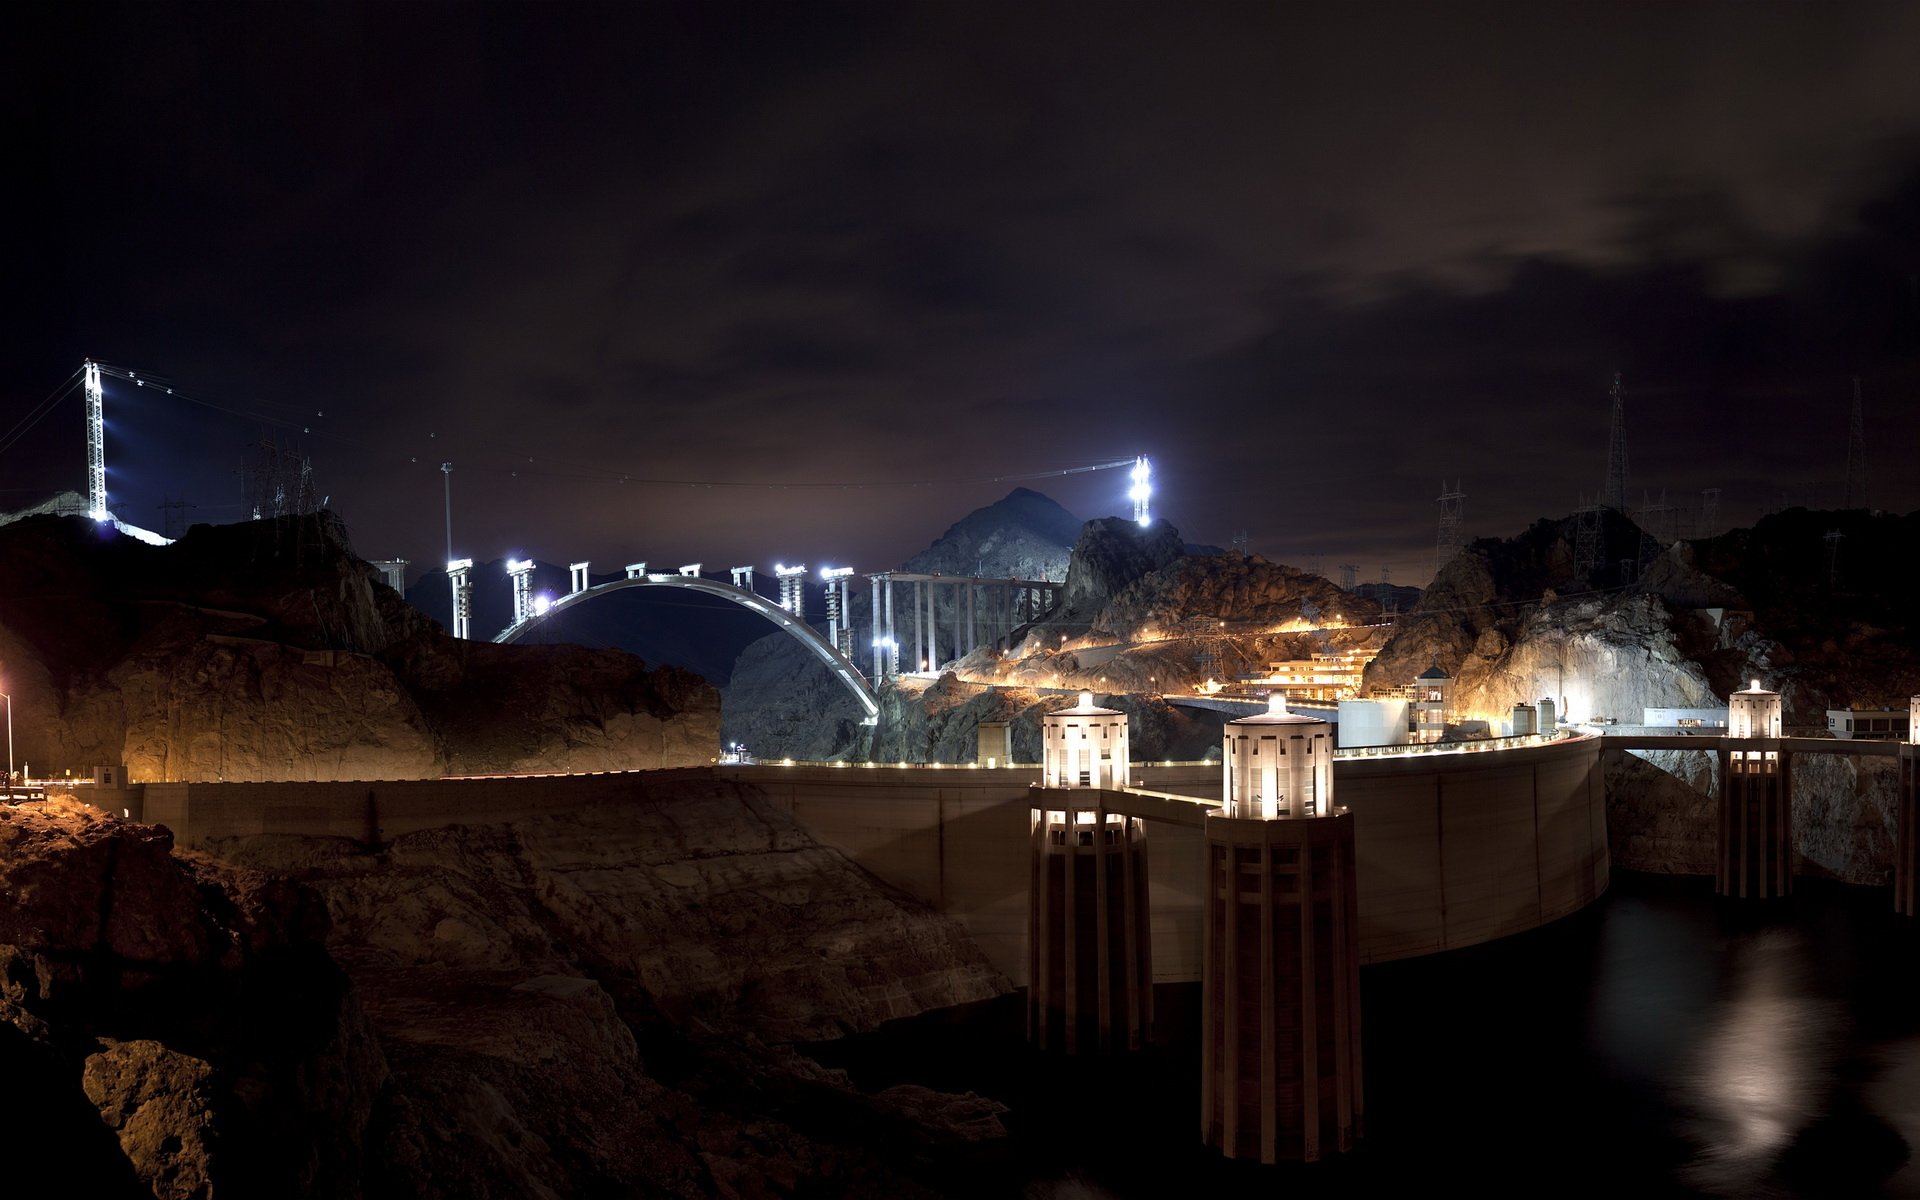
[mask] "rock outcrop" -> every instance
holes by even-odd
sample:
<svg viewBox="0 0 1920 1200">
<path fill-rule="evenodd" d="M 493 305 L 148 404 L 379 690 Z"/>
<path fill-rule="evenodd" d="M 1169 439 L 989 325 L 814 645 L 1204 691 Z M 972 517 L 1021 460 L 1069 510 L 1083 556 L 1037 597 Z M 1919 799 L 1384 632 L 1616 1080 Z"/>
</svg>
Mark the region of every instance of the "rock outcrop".
<svg viewBox="0 0 1920 1200">
<path fill-rule="evenodd" d="M 1065 580 L 1061 609 L 1050 616 L 1055 624 L 1085 623 L 1091 626 L 1110 599 L 1137 580 L 1181 560 L 1185 554 L 1184 544 L 1177 530 L 1163 520 L 1144 527 L 1126 518 L 1112 517 L 1088 521 L 1074 544 Z"/>
<path fill-rule="evenodd" d="M 326 912 L 313 894 L 257 873 L 179 859 L 165 830 L 118 821 L 76 803 L 53 801 L 42 806 L 0 807 L 0 1052 L 10 1090 L 33 1078 L 43 1129 L 9 1158 L 60 1162 L 77 1194 L 200 1197 L 222 1194 L 360 1197 L 367 1171 L 361 1148 L 387 1068 L 362 1010 L 323 946 Z M 0 1139 L 12 1141 L 35 1122 L 0 1122 Z M 73 1160 L 59 1150 L 86 1148 Z"/>
<path fill-rule="evenodd" d="M 910 1106 L 859 1094 L 841 1077 L 794 1053 L 789 1043 L 873 1028 L 883 1020 L 1000 994 L 1008 988 L 955 923 L 880 884 L 837 851 L 824 847 L 754 790 L 691 771 L 638 781 L 631 801 L 494 826 L 447 828 L 398 838 L 377 858 L 333 839 L 258 838 L 222 847 L 232 859 L 296 877 L 324 898 L 332 920 L 330 945 L 362 996 L 394 1072 L 375 1139 L 388 1194 L 778 1195 L 801 1185 L 862 1195 L 930 1195 L 939 1189 L 916 1161 L 942 1142 L 997 1133 L 996 1107 L 977 1098 L 915 1093 Z"/>
<path fill-rule="evenodd" d="M 43 772 L 124 764 L 135 781 L 413 778 L 484 770 L 639 769 L 707 762 L 718 750 L 718 703 L 713 691 L 685 673 L 647 670 L 636 658 L 575 647 L 512 647 L 452 640 L 375 578 L 377 572 L 353 555 L 338 521 L 321 515 L 194 529 L 176 545 L 160 547 L 101 532 L 85 518 L 39 516 L 0 527 L 0 567 L 10 584 L 0 603 L 0 651 L 14 698 L 16 758 Z"/>
<path fill-rule="evenodd" d="M 1014 762 L 1041 762 L 1041 720 L 1047 712 L 1073 705 L 1077 697 L 1055 693 L 1043 695 L 1022 687 L 987 687 L 966 683 L 950 673 L 920 690 L 890 689 L 883 693 L 879 728 L 872 757 L 879 761 L 962 763 L 976 761 L 980 722 L 1009 721 Z M 1146 695 L 1100 694 L 1097 702 L 1129 713 L 1129 744 L 1134 760 L 1197 760 L 1218 755 L 1220 719 L 1217 714 L 1193 714 Z"/>
</svg>

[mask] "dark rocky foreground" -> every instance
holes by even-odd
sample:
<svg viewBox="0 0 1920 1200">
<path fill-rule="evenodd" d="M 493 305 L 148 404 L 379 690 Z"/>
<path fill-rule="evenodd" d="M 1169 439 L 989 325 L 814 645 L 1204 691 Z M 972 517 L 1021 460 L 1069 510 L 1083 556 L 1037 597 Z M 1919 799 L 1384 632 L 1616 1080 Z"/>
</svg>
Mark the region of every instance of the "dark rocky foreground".
<svg viewBox="0 0 1920 1200">
<path fill-rule="evenodd" d="M 997 1104 L 905 1086 L 867 1096 L 790 1047 L 1007 990 L 956 925 L 878 883 L 746 790 L 670 774 L 638 788 L 631 802 L 509 825 L 440 829 L 400 839 L 376 855 L 335 839 L 261 838 L 222 847 L 222 858 L 175 854 L 165 829 L 119 821 L 68 801 L 0 809 L 0 1066 L 10 1082 L 0 1136 L 12 1153 L 65 1164 L 73 1194 L 93 1196 L 358 1196 L 777 1195 L 805 1186 L 824 1194 L 928 1196 L 993 1157 L 978 1145 L 1000 1137 Z"/>
</svg>

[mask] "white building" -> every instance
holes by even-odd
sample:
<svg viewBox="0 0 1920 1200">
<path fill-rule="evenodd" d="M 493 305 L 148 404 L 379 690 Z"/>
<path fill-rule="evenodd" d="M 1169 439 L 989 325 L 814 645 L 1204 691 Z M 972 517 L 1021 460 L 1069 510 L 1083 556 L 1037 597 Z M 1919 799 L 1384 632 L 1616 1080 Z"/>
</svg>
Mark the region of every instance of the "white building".
<svg viewBox="0 0 1920 1200">
<path fill-rule="evenodd" d="M 1130 765 L 1128 745 L 1128 717 L 1123 713 L 1093 705 L 1091 692 L 1081 692 L 1077 706 L 1046 714 L 1043 718 L 1043 786 L 1050 788 L 1093 788 L 1114 789 L 1130 787 Z"/>
<path fill-rule="evenodd" d="M 1434 665 L 1417 677 L 1415 684 L 1416 740 L 1423 742 L 1439 742 L 1444 736 L 1450 706 L 1451 676 Z"/>
<path fill-rule="evenodd" d="M 1267 819 L 1324 815 L 1332 811 L 1333 726 L 1324 720 L 1288 712 L 1283 695 L 1269 697 L 1269 711 L 1228 722 L 1223 728 L 1223 815 L 1234 818 Z"/>
<path fill-rule="evenodd" d="M 1342 700 L 1338 702 L 1338 741 L 1342 748 L 1370 747 L 1404 745 L 1410 743 L 1409 700 L 1395 698 L 1360 700 Z"/>
</svg>

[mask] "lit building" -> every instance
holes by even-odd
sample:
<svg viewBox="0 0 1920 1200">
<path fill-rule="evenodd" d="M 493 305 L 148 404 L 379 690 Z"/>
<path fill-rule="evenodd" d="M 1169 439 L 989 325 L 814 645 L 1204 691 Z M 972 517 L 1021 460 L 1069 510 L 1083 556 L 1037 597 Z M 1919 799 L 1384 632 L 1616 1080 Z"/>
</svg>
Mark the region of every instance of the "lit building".
<svg viewBox="0 0 1920 1200">
<path fill-rule="evenodd" d="M 1278 697 L 1270 714 L 1230 722 L 1224 729 L 1228 790 L 1222 811 L 1206 816 L 1202 1022 L 1202 1138 L 1230 1157 L 1261 1161 L 1310 1160 L 1350 1147 L 1361 1132 L 1363 1105 L 1359 988 L 1358 909 L 1352 815 L 1334 804 L 1331 765 L 1332 729 L 1326 722 L 1287 713 Z M 1267 764 L 1285 758 L 1284 768 L 1268 773 Z"/>
<path fill-rule="evenodd" d="M 1415 706 L 1416 740 L 1422 742 L 1439 742 L 1444 736 L 1449 711 L 1452 678 L 1434 664 L 1417 677 Z"/>
<path fill-rule="evenodd" d="M 1792 850 L 1790 757 L 1781 752 L 1782 704 L 1780 694 L 1763 689 L 1757 679 L 1752 686 L 1729 697 L 1728 736 L 1722 743 L 1722 793 L 1719 815 L 1716 894 L 1741 899 L 1773 899 L 1790 894 L 1792 881 Z"/>
<path fill-rule="evenodd" d="M 1143 1044 L 1152 1021 L 1151 931 L 1148 916 L 1148 870 L 1144 821 L 1106 810 L 1106 792 L 1128 786 L 1127 716 L 1093 705 L 1091 693 L 1082 692 L 1076 706 L 1043 717 L 1043 786 L 1035 791 L 1031 814 L 1031 865 L 1028 950 L 1028 1031 L 1034 1046 L 1074 1053 L 1137 1048 Z"/>
<path fill-rule="evenodd" d="M 1246 684 L 1283 693 L 1291 700 L 1338 701 L 1357 697 L 1361 693 L 1363 672 L 1376 655 L 1377 650 L 1313 653 L 1309 659 L 1270 662 L 1267 676 L 1241 680 Z"/>
<path fill-rule="evenodd" d="M 1523 702 L 1514 704 L 1510 712 L 1509 735 L 1517 737 L 1533 734 L 1536 730 L 1537 711 L 1533 706 Z"/>
<path fill-rule="evenodd" d="M 1846 739 L 1904 741 L 1908 739 L 1911 726 L 1909 710 L 1875 709 L 1871 710 L 1853 709 L 1834 710 L 1829 708 L 1827 715 L 1828 737 Z"/>
<path fill-rule="evenodd" d="M 1130 785 L 1127 716 L 1123 713 L 1094 705 L 1091 692 L 1081 692 L 1077 706 L 1043 715 L 1043 786 L 1047 788 L 1096 788 L 1121 789 Z"/>
</svg>

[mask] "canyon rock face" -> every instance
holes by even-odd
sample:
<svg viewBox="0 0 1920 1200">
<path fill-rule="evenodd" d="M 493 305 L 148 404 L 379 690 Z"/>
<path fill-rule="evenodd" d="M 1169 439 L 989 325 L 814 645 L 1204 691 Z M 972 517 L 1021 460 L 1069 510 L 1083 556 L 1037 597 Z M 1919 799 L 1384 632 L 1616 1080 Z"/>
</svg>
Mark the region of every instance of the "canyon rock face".
<svg viewBox="0 0 1920 1200">
<path fill-rule="evenodd" d="M 1131 520 L 1114 516 L 1087 522 L 1074 545 L 1064 584 L 1061 608 L 1049 618 L 1056 623 L 1092 623 L 1111 598 L 1141 577 L 1175 564 L 1186 555 L 1179 532 L 1163 520 L 1144 527 Z"/>
<path fill-rule="evenodd" d="M 783 1195 L 804 1180 L 838 1193 L 928 1195 L 939 1189 L 904 1161 L 926 1153 L 927 1143 L 997 1133 L 997 1121 L 978 1098 L 917 1094 L 911 1107 L 859 1093 L 788 1046 L 874 1027 L 886 1019 L 999 995 L 1008 989 L 956 924 L 886 887 L 811 836 L 753 789 L 689 771 L 637 780 L 632 800 L 500 825 L 447 828 L 405 836 L 373 856 L 334 839 L 254 838 L 220 848 L 230 859 L 293 876 L 323 897 L 332 920 L 330 944 L 363 998 L 394 1073 L 377 1146 L 390 1194 L 503 1194 Z"/>
<path fill-rule="evenodd" d="M 791 757 L 802 761 L 827 761 L 856 757 L 869 749 L 870 731 L 863 723 L 867 710 L 821 660 L 785 633 L 777 633 L 748 645 L 736 661 L 731 678 L 724 692 L 720 736 L 726 745 L 741 744 L 749 754 L 767 758 Z"/>
<path fill-rule="evenodd" d="M 718 697 L 698 679 L 670 670 L 650 671 L 629 656 L 568 646 L 512 647 L 452 640 L 379 581 L 373 568 L 354 557 L 337 520 L 321 515 L 195 529 L 173 546 L 157 547 L 101 531 L 84 518 L 40 516 L 0 526 L 0 567 L 10 584 L 0 603 L 0 652 L 14 697 L 16 758 L 42 772 L 125 765 L 134 781 L 415 778 L 493 770 L 642 769 L 707 762 L 718 750 Z"/>
<path fill-rule="evenodd" d="M 980 726 L 983 721 L 1006 721 L 1010 724 L 1013 762 L 1039 763 L 1042 755 L 1042 719 L 1046 713 L 1075 705 L 1078 697 L 1056 693 L 1043 695 L 1020 687 L 983 688 L 948 674 L 921 690 L 890 689 L 882 693 L 881 721 L 872 757 L 878 761 L 963 763 L 976 761 Z M 1219 756 L 1221 715 L 1189 712 L 1149 696 L 1097 694 L 1096 703 L 1129 713 L 1129 743 L 1132 759 L 1190 761 Z"/>
<path fill-rule="evenodd" d="M 220 1194 L 361 1196 L 366 1164 L 360 1149 L 388 1070 L 358 1001 L 323 947 L 326 913 L 314 894 L 257 873 L 177 858 L 166 830 L 122 822 L 70 801 L 0 808 L 0 1063 L 11 1088 L 33 1080 L 33 1118 L 0 1125 L 14 1155 L 56 1160 L 74 1194 L 202 1197 Z"/>
<path fill-rule="evenodd" d="M 1717 753 L 1706 751 L 1607 751 L 1604 756 L 1611 859 L 1617 868 L 1662 874 L 1713 875 L 1716 867 L 1720 777 Z M 1797 753 L 1793 760 L 1792 816 L 1797 871 L 1864 885 L 1885 885 L 1892 880 L 1896 828 L 1898 773 L 1895 759 Z"/>
<path fill-rule="evenodd" d="M 94 1197 L 342 1197 L 795 1194 L 936 1197 L 980 1164 L 970 1147 L 1002 1136 L 997 1103 L 915 1087 L 865 1094 L 794 1047 L 901 1016 L 1002 995 L 1009 989 L 960 928 L 820 844 L 754 789 L 694 771 L 641 776 L 626 800 L 511 823 L 422 830 L 374 852 L 340 838 L 259 837 L 220 844 L 221 858 L 174 855 L 166 830 L 117 820 L 68 801 L 0 808 L 0 1068 L 9 1084 L 0 1148 L 57 1162 L 72 1194 Z"/>
</svg>

